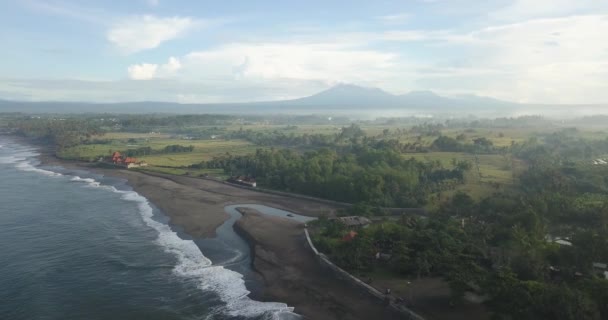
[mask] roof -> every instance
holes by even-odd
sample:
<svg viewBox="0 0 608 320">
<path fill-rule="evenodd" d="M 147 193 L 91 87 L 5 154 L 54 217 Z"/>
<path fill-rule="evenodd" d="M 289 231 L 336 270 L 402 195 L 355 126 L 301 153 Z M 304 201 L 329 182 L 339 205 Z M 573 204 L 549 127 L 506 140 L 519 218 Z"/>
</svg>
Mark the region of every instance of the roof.
<svg viewBox="0 0 608 320">
<path fill-rule="evenodd" d="M 572 246 L 572 243 L 569 241 L 561 239 L 557 239 L 559 240 L 555 240 L 554 242 L 561 245 Z"/>
<path fill-rule="evenodd" d="M 605 269 L 607 269 L 608 268 L 608 264 L 604 263 L 600 263 L 596 262 L 592 264 L 594 268 Z"/>
<path fill-rule="evenodd" d="M 345 217 L 339 217 L 336 219 L 347 226 L 362 226 L 370 224 L 371 222 L 368 218 L 359 216 L 349 216 Z"/>
<path fill-rule="evenodd" d="M 358 233 L 352 230 L 350 232 L 345 235 L 342 239 L 344 241 L 351 241 L 356 237 Z"/>
</svg>

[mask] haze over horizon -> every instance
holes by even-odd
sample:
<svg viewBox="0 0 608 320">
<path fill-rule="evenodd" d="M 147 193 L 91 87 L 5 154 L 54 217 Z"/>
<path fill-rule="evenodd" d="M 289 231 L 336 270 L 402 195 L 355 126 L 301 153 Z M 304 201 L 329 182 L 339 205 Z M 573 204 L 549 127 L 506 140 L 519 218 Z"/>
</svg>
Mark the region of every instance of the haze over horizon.
<svg viewBox="0 0 608 320">
<path fill-rule="evenodd" d="M 608 2 L 561 0 L 494 0 L 482 4 L 471 0 L 419 0 L 376 3 L 331 1 L 290 4 L 274 1 L 233 5 L 203 1 L 144 0 L 115 3 L 88 1 L 27 1 L 5 1 L 0 6 L 1 32 L 4 50 L 0 51 L 0 99 L 34 101 L 80 101 L 95 102 L 162 101 L 190 103 L 245 102 L 295 99 L 312 95 L 342 83 L 378 88 L 396 95 L 419 90 L 430 90 L 444 96 L 472 94 L 521 103 L 572 104 L 600 104 L 608 102 L 608 45 L 603 30 L 608 30 Z"/>
</svg>

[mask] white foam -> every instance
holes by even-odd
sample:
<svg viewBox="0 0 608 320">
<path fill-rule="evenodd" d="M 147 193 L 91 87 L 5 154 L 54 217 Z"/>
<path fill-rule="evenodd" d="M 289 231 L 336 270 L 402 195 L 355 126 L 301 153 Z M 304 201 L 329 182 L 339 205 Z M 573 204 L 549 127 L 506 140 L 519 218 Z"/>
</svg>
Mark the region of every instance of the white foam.
<svg viewBox="0 0 608 320">
<path fill-rule="evenodd" d="M 0 164 L 11 164 L 16 163 L 21 161 L 26 160 L 26 158 L 13 156 L 7 156 L 5 157 L 0 157 Z"/>
<path fill-rule="evenodd" d="M 281 313 L 292 313 L 293 308 L 283 303 L 253 301 L 247 296 L 250 292 L 246 289 L 242 275 L 221 266 L 214 266 L 210 260 L 203 255 L 193 241 L 181 239 L 168 225 L 152 220 L 153 210 L 147 199 L 132 191 L 120 191 L 115 191 L 123 194 L 122 199 L 136 202 L 145 223 L 159 232 L 157 242 L 168 252 L 174 255 L 179 260 L 172 271 L 177 275 L 196 280 L 201 289 L 215 291 L 226 304 L 226 311 L 233 316 L 242 316 L 249 317 L 267 315 L 275 319 L 279 319 Z"/>
<path fill-rule="evenodd" d="M 28 160 L 24 160 L 24 161 L 17 162 L 15 166 L 17 169 L 21 171 L 34 172 L 49 176 L 53 176 L 55 177 L 62 176 L 62 174 L 60 173 L 55 172 L 38 168 L 31 164 Z"/>
<path fill-rule="evenodd" d="M 80 182 L 85 183 L 90 186 L 93 187 L 99 187 L 101 183 L 91 178 L 82 178 L 78 176 L 75 176 L 71 178 L 70 181 L 76 182 Z"/>
</svg>

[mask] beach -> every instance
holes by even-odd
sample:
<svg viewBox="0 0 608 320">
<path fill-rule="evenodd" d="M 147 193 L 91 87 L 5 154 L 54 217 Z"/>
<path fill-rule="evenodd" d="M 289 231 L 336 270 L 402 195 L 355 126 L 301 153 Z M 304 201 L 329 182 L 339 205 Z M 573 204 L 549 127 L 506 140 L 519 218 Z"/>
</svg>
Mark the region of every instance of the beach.
<svg viewBox="0 0 608 320">
<path fill-rule="evenodd" d="M 279 301 L 295 307 L 295 312 L 302 315 L 307 319 L 399 319 L 396 315 L 389 314 L 383 305 L 358 291 L 347 283 L 336 278 L 319 264 L 305 242 L 302 223 L 283 218 L 264 215 L 254 211 L 247 211 L 235 224 L 235 229 L 249 244 L 252 250 L 252 268 L 258 273 L 263 284 L 262 288 L 252 292 L 252 296 L 261 301 Z M 226 206 L 244 204 L 259 204 L 312 217 L 323 215 L 333 215 L 337 208 L 325 203 L 259 192 L 213 180 L 184 176 L 177 176 L 155 173 L 151 174 L 128 170 L 116 169 L 102 169 L 88 163 L 62 161 L 47 154 L 40 157 L 43 165 L 64 167 L 90 171 L 100 174 L 125 179 L 133 190 L 145 197 L 168 216 L 170 224 L 181 228 L 189 235 L 196 238 L 206 238 L 213 237 L 217 228 L 230 217 L 225 211 Z"/>
</svg>

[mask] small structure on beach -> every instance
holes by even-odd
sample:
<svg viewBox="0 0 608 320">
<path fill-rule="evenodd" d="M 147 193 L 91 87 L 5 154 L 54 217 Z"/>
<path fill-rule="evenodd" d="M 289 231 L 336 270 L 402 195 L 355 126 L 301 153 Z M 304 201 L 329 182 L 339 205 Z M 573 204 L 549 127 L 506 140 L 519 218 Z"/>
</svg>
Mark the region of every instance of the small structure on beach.
<svg viewBox="0 0 608 320">
<path fill-rule="evenodd" d="M 257 184 L 254 178 L 245 176 L 232 176 L 227 180 L 228 182 L 240 185 L 251 187 L 257 187 Z"/>
<path fill-rule="evenodd" d="M 337 221 L 343 224 L 348 227 L 353 228 L 362 228 L 367 226 L 371 224 L 371 220 L 365 217 L 359 216 L 347 216 L 345 217 L 340 217 L 336 218 Z"/>
<path fill-rule="evenodd" d="M 128 168 L 143 167 L 149 165 L 144 161 L 138 161 L 138 159 L 134 157 L 123 156 L 119 151 L 114 151 L 110 157 L 104 158 L 100 158 L 100 162 L 108 162 L 113 164 L 117 166 L 120 166 Z"/>
<path fill-rule="evenodd" d="M 149 166 L 148 165 L 148 163 L 142 160 L 142 161 L 137 162 L 133 162 L 127 163 L 127 168 L 145 167 Z"/>
</svg>

